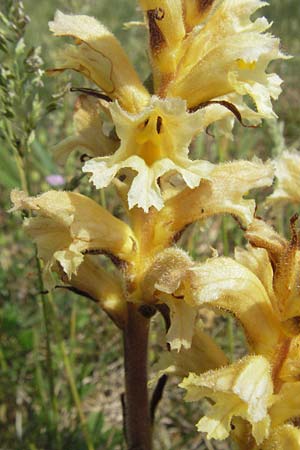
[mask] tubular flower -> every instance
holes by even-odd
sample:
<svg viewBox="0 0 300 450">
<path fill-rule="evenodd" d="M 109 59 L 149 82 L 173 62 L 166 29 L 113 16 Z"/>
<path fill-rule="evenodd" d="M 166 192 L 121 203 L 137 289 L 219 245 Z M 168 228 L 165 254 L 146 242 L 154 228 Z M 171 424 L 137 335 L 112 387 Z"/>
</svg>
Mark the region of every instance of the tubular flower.
<svg viewBox="0 0 300 450">
<path fill-rule="evenodd" d="M 280 92 L 281 79 L 276 74 L 267 74 L 265 70 L 271 60 L 284 57 L 279 50 L 279 40 L 265 32 L 270 26 L 265 18 L 259 18 L 254 21 L 250 19 L 252 14 L 267 3 L 257 0 L 224 0 L 219 2 L 211 1 L 178 0 L 174 1 L 164 0 L 140 0 L 149 27 L 150 51 L 153 68 L 156 91 L 161 95 L 185 98 L 189 108 L 194 108 L 215 100 L 225 99 L 228 94 L 236 93 L 241 99 L 248 94 L 256 104 L 258 117 L 269 117 L 274 115 L 271 104 L 271 98 L 276 99 Z"/>
<path fill-rule="evenodd" d="M 57 10 L 54 20 L 49 23 L 49 27 L 55 36 L 69 36 L 75 39 L 76 46 L 68 46 L 61 53 L 60 57 L 63 62 L 62 66 L 54 71 L 62 71 L 67 69 L 71 69 L 80 72 L 91 80 L 113 99 L 117 99 L 122 107 L 128 111 L 135 112 L 139 111 L 149 100 L 149 95 L 143 86 L 128 58 L 117 39 L 101 24 L 95 18 L 82 15 L 67 15 Z"/>
<path fill-rule="evenodd" d="M 247 249 L 236 249 L 235 259 L 215 257 L 201 264 L 195 264 L 187 268 L 184 283 L 189 285 L 189 305 L 201 306 L 205 305 L 232 313 L 242 326 L 252 354 L 257 356 L 250 356 L 223 368 L 200 374 L 190 374 L 180 385 L 188 390 L 187 400 L 193 401 L 205 397 L 211 398 L 215 404 L 210 412 L 200 420 L 197 426 L 200 431 L 208 432 L 208 438 L 224 439 L 230 434 L 243 446 L 247 440 L 250 449 L 269 450 L 276 447 L 282 450 L 288 448 L 299 449 L 300 439 L 299 429 L 289 424 L 291 420 L 297 421 L 300 417 L 299 396 L 300 383 L 299 344 L 300 335 L 299 330 L 299 236 L 295 229 L 295 218 L 291 220 L 292 236 L 291 242 L 287 242 L 262 220 L 256 219 L 249 225 L 246 234 L 251 244 Z M 263 416 L 256 416 L 250 413 L 251 398 L 264 401 Z M 247 406 L 241 401 L 243 397 L 242 388 L 251 394 L 246 402 Z M 262 382 L 259 386 L 260 392 L 256 391 L 256 382 Z M 239 437 L 236 424 L 243 430 Z M 244 419 L 237 423 L 233 416 Z M 248 421 L 252 426 L 252 432 L 247 427 Z M 232 420 L 235 425 L 230 427 Z"/>
<path fill-rule="evenodd" d="M 152 205 L 159 210 L 163 205 L 163 200 L 158 183 L 160 176 L 172 171 L 180 173 L 187 186 L 191 188 L 198 186 L 202 177 L 208 178 L 214 166 L 207 161 L 191 161 L 188 157 L 188 148 L 193 138 L 199 130 L 200 124 L 199 113 L 187 113 L 185 102 L 179 98 L 162 100 L 157 97 L 153 96 L 150 105 L 137 114 L 128 113 L 120 107 L 118 103 L 112 104 L 110 110 L 117 134 L 121 143 L 119 149 L 111 156 L 100 158 L 95 158 L 85 163 L 83 171 L 92 173 L 91 180 L 98 189 L 107 186 L 122 168 L 129 168 L 137 173 L 131 185 L 128 195 L 129 208 L 136 206 L 142 207 L 146 213 Z"/>
<path fill-rule="evenodd" d="M 75 104 L 75 110 L 73 118 L 75 127 L 75 135 L 68 137 L 55 146 L 53 150 L 56 160 L 63 165 L 71 152 L 80 149 L 84 153 L 91 157 L 102 156 L 107 155 L 114 152 L 118 145 L 118 140 L 111 139 L 104 135 L 103 130 L 102 132 L 103 124 L 99 112 L 100 110 L 99 101 L 95 98 L 84 95 L 80 95 Z"/>
<path fill-rule="evenodd" d="M 14 204 L 13 210 L 25 210 L 35 213 L 37 217 L 32 217 L 26 220 L 25 224 L 27 231 L 37 244 L 39 257 L 43 260 L 45 265 L 44 270 L 45 280 L 49 282 L 49 278 L 53 265 L 59 264 L 69 280 L 78 273 L 78 269 L 83 262 L 85 253 L 107 253 L 127 262 L 130 262 L 136 250 L 135 238 L 129 227 L 123 222 L 113 216 L 107 211 L 92 200 L 80 194 L 68 192 L 49 191 L 37 197 L 27 197 L 23 192 L 13 191 L 11 197 Z"/>
<path fill-rule="evenodd" d="M 102 136 L 98 125 L 92 139 L 87 138 L 88 155 L 101 157 L 87 161 L 83 170 L 92 174 L 91 181 L 99 188 L 107 186 L 125 169 L 130 173 L 126 180 L 130 187 L 128 194 L 129 209 L 137 206 L 147 212 L 152 206 L 159 210 L 164 205 L 164 193 L 160 182 L 162 177 L 179 173 L 187 187 L 193 189 L 198 186 L 201 180 L 209 180 L 212 167 L 208 162 L 189 160 L 188 148 L 194 137 L 212 123 L 224 119 L 223 131 L 229 134 L 233 115 L 241 121 L 246 118 L 256 125 L 260 118 L 274 116 L 270 99 L 279 96 L 281 79 L 273 74 L 266 74 L 265 70 L 271 60 L 282 57 L 279 48 L 279 41 L 266 32 L 269 25 L 264 17 L 251 22 L 250 15 L 266 4 L 258 0 L 224 0 L 215 5 L 215 1 L 140 0 L 149 31 L 150 53 L 153 65 L 154 95 L 150 95 L 141 82 L 116 38 L 102 25 L 91 17 L 66 15 L 58 11 L 49 29 L 57 36 L 72 36 L 77 45 L 67 47 L 62 53 L 63 64 L 52 72 L 71 69 L 81 72 L 100 87 L 101 92 L 94 94 L 107 101 L 106 110 L 111 118 L 121 144 L 117 147 L 117 142 L 110 143 Z M 74 145 L 74 140 L 64 142 L 58 148 L 67 154 Z M 243 99 L 248 96 L 252 97 L 256 106 L 256 110 L 251 109 Z M 91 121 L 86 128 L 78 133 L 80 138 L 90 132 Z M 95 147 L 95 143 L 99 136 L 99 145 Z"/>
<path fill-rule="evenodd" d="M 231 429 L 231 421 L 234 416 L 240 417 L 250 422 L 252 426 L 252 434 L 259 445 L 269 434 L 270 422 L 271 422 L 268 410 L 273 401 L 273 385 L 271 375 L 271 367 L 268 361 L 262 356 L 248 356 L 235 363 L 220 369 L 212 370 L 199 375 L 191 374 L 186 378 L 182 382 L 179 386 L 187 390 L 186 401 L 196 401 L 204 397 L 208 397 L 213 400 L 214 405 L 208 413 L 196 424 L 198 431 L 207 432 L 209 440 L 211 438 L 222 440 L 229 436 Z"/>
<path fill-rule="evenodd" d="M 300 382 L 284 384 L 275 396 L 272 378 L 272 368 L 269 362 L 262 356 L 247 356 L 237 362 L 224 367 L 200 374 L 190 373 L 179 386 L 187 390 L 186 401 L 196 401 L 204 397 L 212 398 L 214 405 L 197 424 L 198 431 L 207 432 L 208 438 L 225 439 L 231 433 L 235 439 L 235 426 L 231 426 L 232 422 L 236 423 L 236 418 L 245 420 L 238 424 L 245 427 L 247 421 L 252 425 L 251 436 L 243 435 L 242 447 L 247 440 L 249 448 L 255 450 L 292 449 L 299 450 L 300 429 L 286 423 L 300 415 L 299 399 Z"/>
<path fill-rule="evenodd" d="M 282 203 L 293 203 L 300 204 L 300 153 L 296 151 L 285 151 L 274 161 L 275 167 L 275 173 L 277 180 L 277 186 L 275 190 L 272 195 L 268 197 L 267 202 L 271 204 Z"/>
<path fill-rule="evenodd" d="M 269 270 L 271 273 L 271 263 L 273 268 L 273 278 L 269 279 L 269 285 L 272 284 L 273 292 L 270 291 L 270 297 L 273 303 L 273 307 L 280 320 L 293 328 L 293 325 L 298 331 L 297 323 L 297 319 L 300 315 L 300 306 L 299 302 L 300 296 L 300 288 L 299 284 L 300 272 L 300 245 L 299 236 L 295 228 L 295 221 L 296 215 L 291 221 L 292 238 L 290 243 L 277 234 L 273 228 L 261 220 L 256 219 L 249 226 L 247 230 L 246 235 L 251 244 L 258 247 L 265 248 L 269 259 Z"/>
</svg>

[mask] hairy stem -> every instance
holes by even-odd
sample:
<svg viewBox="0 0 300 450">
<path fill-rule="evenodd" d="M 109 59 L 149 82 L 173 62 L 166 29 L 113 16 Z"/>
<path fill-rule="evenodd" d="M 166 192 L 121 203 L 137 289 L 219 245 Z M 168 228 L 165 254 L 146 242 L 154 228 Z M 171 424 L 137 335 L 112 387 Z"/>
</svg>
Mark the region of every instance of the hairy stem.
<svg viewBox="0 0 300 450">
<path fill-rule="evenodd" d="M 127 442 L 128 450 L 152 450 L 152 434 L 149 402 L 148 400 L 147 377 L 148 339 L 149 329 L 149 320 L 142 316 L 138 311 L 135 305 L 128 303 L 128 322 L 124 330 L 124 348 L 125 370 L 125 433 Z"/>
</svg>

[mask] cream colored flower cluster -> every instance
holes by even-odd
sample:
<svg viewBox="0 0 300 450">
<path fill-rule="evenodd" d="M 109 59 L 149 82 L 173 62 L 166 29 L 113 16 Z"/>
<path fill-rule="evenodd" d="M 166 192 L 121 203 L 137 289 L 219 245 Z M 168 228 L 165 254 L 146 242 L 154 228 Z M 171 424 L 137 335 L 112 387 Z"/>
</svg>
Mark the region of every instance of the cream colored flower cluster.
<svg viewBox="0 0 300 450">
<path fill-rule="evenodd" d="M 64 162 L 72 151 L 79 150 L 90 158 L 83 166 L 96 188 L 104 188 L 113 182 L 128 214 L 128 223 L 116 217 L 94 201 L 78 193 L 50 191 L 34 198 L 16 191 L 11 195 L 15 208 L 32 212 L 25 224 L 29 234 L 36 241 L 40 257 L 44 263 L 44 277 L 49 286 L 53 285 L 53 272 L 67 286 L 97 301 L 121 330 L 128 322 L 128 303 L 142 308 L 145 304 L 163 312 L 168 326 L 166 337 L 170 349 L 159 365 L 159 374 L 168 373 L 184 377 L 180 386 L 187 390 L 187 401 L 197 401 L 205 397 L 212 399 L 213 407 L 198 421 L 197 430 L 207 433 L 208 438 L 224 439 L 230 435 L 243 449 L 278 450 L 300 450 L 300 431 L 297 426 L 300 410 L 297 399 L 300 393 L 299 334 L 300 299 L 299 282 L 300 243 L 293 221 L 291 242 L 287 242 L 262 220 L 255 219 L 255 201 L 244 198 L 251 189 L 272 185 L 274 165 L 257 160 L 228 162 L 216 165 L 208 161 L 190 159 L 189 148 L 194 138 L 215 123 L 223 133 L 230 133 L 235 119 L 245 125 L 256 126 L 264 118 L 274 117 L 271 101 L 280 95 L 280 77 L 266 72 L 270 61 L 286 57 L 280 52 L 279 41 L 268 32 L 269 24 L 263 16 L 252 20 L 252 15 L 266 3 L 258 0 L 139 0 L 149 35 L 149 55 L 152 66 L 154 92 L 149 92 L 142 83 L 117 39 L 93 17 L 57 14 L 49 29 L 57 36 L 69 36 L 75 41 L 60 52 L 61 63 L 52 73 L 71 69 L 81 73 L 98 86 L 99 90 L 86 90 L 87 95 L 80 95 L 75 106 L 75 133 L 57 145 L 55 151 L 58 160 Z M 224 212 L 233 215 L 242 225 L 249 243 L 248 249 L 237 249 L 235 259 L 215 256 L 203 263 L 196 263 L 184 252 L 174 245 L 187 225 Z M 197 315 L 203 306 L 232 314 L 242 326 L 249 346 L 249 355 L 230 364 L 222 350 L 202 329 Z M 293 179 L 300 167 L 293 167 L 294 158 L 285 153 L 276 166 L 279 187 L 269 199 L 294 197 Z M 96 254 L 107 254 L 119 269 L 112 273 L 99 265 Z M 249 106 L 249 96 L 254 107 Z"/>
</svg>

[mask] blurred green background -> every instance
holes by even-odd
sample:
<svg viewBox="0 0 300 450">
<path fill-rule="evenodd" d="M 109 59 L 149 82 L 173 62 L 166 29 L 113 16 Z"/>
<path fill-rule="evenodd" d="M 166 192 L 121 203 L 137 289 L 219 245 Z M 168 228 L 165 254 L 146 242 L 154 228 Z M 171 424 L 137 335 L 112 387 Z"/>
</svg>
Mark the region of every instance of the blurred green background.
<svg viewBox="0 0 300 450">
<path fill-rule="evenodd" d="M 18 1 L 0 0 L 0 172 L 0 314 L 1 328 L 0 353 L 0 450 L 48 450 L 123 449 L 120 397 L 122 390 L 122 342 L 118 332 L 99 309 L 88 300 L 61 289 L 56 289 L 52 296 L 41 294 L 42 288 L 39 280 L 40 268 L 36 263 L 35 248 L 23 232 L 21 214 L 9 214 L 11 189 L 26 186 L 33 195 L 51 188 L 46 177 L 52 174 L 59 174 L 64 177 L 64 186 L 91 195 L 118 215 L 118 207 L 109 188 L 103 194 L 95 193 L 85 179 L 80 180 L 80 164 L 74 156 L 64 169 L 57 167 L 52 157 L 51 148 L 61 139 L 72 133 L 72 109 L 76 95 L 69 92 L 71 79 L 69 74 L 54 78 L 43 76 L 42 69 L 55 66 L 56 52 L 61 43 L 50 35 L 47 24 L 53 17 L 55 10 L 93 15 L 110 28 L 121 40 L 143 80 L 149 76 L 145 30 L 139 27 L 124 30 L 122 23 L 142 18 L 133 0 L 51 0 L 24 0 L 24 11 Z M 299 76 L 300 60 L 299 20 L 300 16 L 299 0 L 272 0 L 264 12 L 273 23 L 272 32 L 281 38 L 283 50 L 293 55 L 294 59 L 274 63 L 272 67 L 284 78 L 283 93 L 275 107 L 280 122 L 266 122 L 261 128 L 253 130 L 236 126 L 235 142 L 226 143 L 210 136 L 200 136 L 193 151 L 197 155 L 215 162 L 221 159 L 248 158 L 257 155 L 265 160 L 290 147 L 299 148 L 300 100 Z M 230 443 L 208 442 L 195 431 L 194 424 L 199 416 L 199 405 L 185 405 L 175 383 L 170 383 L 158 415 L 157 449 L 230 449 Z M 231 253 L 234 245 L 242 242 L 241 234 L 232 218 L 215 218 L 208 223 L 195 225 L 187 230 L 180 243 L 197 259 L 209 254 L 210 245 L 216 247 L 220 253 Z M 212 319 L 208 325 L 225 350 L 235 355 L 244 352 L 241 330 L 234 326 L 232 339 L 227 319 Z M 151 362 L 156 360 L 156 338 L 159 333 L 160 323 L 154 323 Z M 283 211 L 277 219 L 281 229 L 285 229 L 290 211 Z M 87 86 L 86 82 L 73 75 L 73 85 Z M 257 200 L 262 200 L 268 191 L 259 191 Z M 262 211 L 271 218 L 277 214 Z"/>
</svg>

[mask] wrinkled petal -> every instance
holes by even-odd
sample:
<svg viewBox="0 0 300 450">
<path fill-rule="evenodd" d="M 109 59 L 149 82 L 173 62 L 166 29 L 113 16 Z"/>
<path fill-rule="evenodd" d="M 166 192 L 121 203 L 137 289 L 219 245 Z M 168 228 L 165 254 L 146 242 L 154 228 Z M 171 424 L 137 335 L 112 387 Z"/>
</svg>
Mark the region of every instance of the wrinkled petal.
<svg viewBox="0 0 300 450">
<path fill-rule="evenodd" d="M 209 176 L 210 181 L 202 180 L 199 187 L 192 190 L 185 189 L 179 194 L 165 202 L 165 207 L 159 213 L 157 219 L 157 228 L 161 234 L 165 235 L 165 240 L 171 240 L 174 236 L 185 228 L 185 226 L 198 220 L 201 220 L 216 214 L 222 214 L 226 213 L 231 214 L 241 222 L 246 225 L 250 223 L 253 219 L 255 208 L 255 201 L 243 198 L 251 189 L 259 187 L 271 185 L 273 178 L 273 170 L 271 164 L 264 164 L 260 161 L 256 160 L 251 162 L 247 161 L 237 161 L 230 163 L 220 164 L 216 166 Z"/>
<path fill-rule="evenodd" d="M 80 149 L 92 157 L 108 155 L 114 152 L 118 146 L 118 141 L 110 139 L 106 136 L 104 134 L 102 130 L 103 124 L 102 120 L 100 116 L 99 104 L 98 100 L 90 96 L 80 95 L 75 104 L 74 121 L 76 132 L 76 134 L 65 139 L 59 143 L 53 148 L 55 159 L 61 164 L 65 164 L 66 160 L 71 152 Z"/>
<path fill-rule="evenodd" d="M 220 369 L 212 370 L 200 375 L 191 374 L 183 380 L 179 386 L 187 390 L 186 401 L 196 401 L 204 397 L 210 397 L 215 403 L 208 413 L 198 422 L 197 427 L 198 431 L 209 433 L 207 438 L 224 439 L 229 436 L 231 420 L 235 416 L 239 416 L 249 421 L 252 426 L 252 434 L 259 445 L 269 434 L 270 419 L 268 413 L 268 408 L 272 402 L 273 385 L 271 375 L 271 367 L 267 360 L 261 356 L 248 356 L 235 363 Z"/>
<path fill-rule="evenodd" d="M 171 323 L 166 337 L 167 341 L 170 345 L 170 349 L 179 351 L 182 347 L 187 349 L 191 347 L 192 340 L 194 332 L 194 327 L 196 319 L 197 313 L 197 308 L 189 305 L 185 302 L 183 298 L 176 298 L 170 295 L 165 295 L 160 298 L 169 307 L 170 313 L 170 319 Z"/>
<path fill-rule="evenodd" d="M 180 249 L 172 247 L 174 248 L 169 248 L 158 254 L 153 262 L 145 274 L 140 288 L 143 290 L 143 297 L 148 301 L 153 301 L 153 298 L 158 298 L 160 292 L 168 294 L 175 293 L 183 281 L 187 273 L 189 267 L 192 267 L 193 263 L 187 253 Z"/>
<path fill-rule="evenodd" d="M 73 69 L 82 73 L 94 82 L 111 97 L 119 100 L 120 104 L 129 111 L 138 111 L 141 106 L 145 104 L 148 100 L 149 95 L 143 86 L 129 60 L 117 39 L 102 25 L 95 18 L 83 15 L 67 15 L 57 10 L 54 21 L 49 22 L 50 30 L 57 36 L 70 36 L 76 39 L 77 46 L 69 46 L 62 52 L 61 56 L 62 64 L 57 70 Z"/>
<path fill-rule="evenodd" d="M 169 307 L 170 315 L 170 327 L 167 334 L 167 339 L 172 349 L 180 350 L 181 347 L 188 348 L 190 347 L 194 331 L 194 325 L 197 313 L 197 309 L 187 303 L 185 297 L 184 286 L 181 293 L 177 292 L 185 278 L 188 267 L 191 267 L 193 263 L 186 253 L 180 249 L 174 248 L 170 248 L 158 254 L 153 263 L 148 269 L 141 284 L 141 288 L 143 292 L 143 298 L 147 301 L 154 301 L 154 299 L 160 303 L 164 303 Z"/>
</svg>

